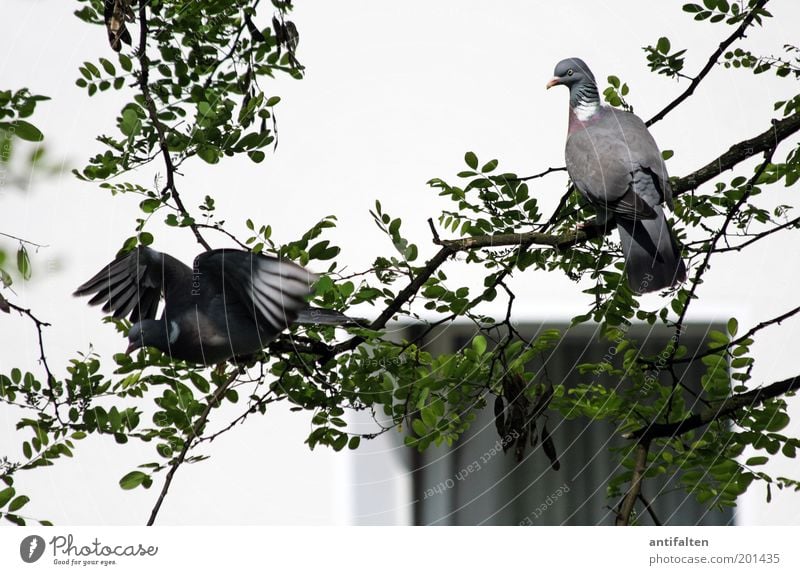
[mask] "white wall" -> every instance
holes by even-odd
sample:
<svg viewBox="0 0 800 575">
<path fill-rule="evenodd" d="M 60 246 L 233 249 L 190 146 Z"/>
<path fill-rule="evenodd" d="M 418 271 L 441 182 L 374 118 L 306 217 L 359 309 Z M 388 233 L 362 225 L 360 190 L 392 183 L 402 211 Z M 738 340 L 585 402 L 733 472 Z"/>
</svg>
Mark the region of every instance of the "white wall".
<svg viewBox="0 0 800 575">
<path fill-rule="evenodd" d="M 284 99 L 278 109 L 279 147 L 262 165 L 230 160 L 221 169 L 190 162 L 178 184 L 188 205 L 197 205 L 208 192 L 216 196 L 220 214 L 232 224 L 248 218 L 272 224 L 278 240 L 288 240 L 327 214 L 339 215 L 339 228 L 333 235 L 355 271 L 391 247 L 373 226 L 367 211 L 378 197 L 393 216 L 402 216 L 407 235 L 418 243 L 422 256 L 434 253 L 425 219 L 444 205 L 424 183 L 433 176 L 453 179 L 468 148 L 484 159 L 497 156 L 504 168 L 524 175 L 562 164 L 568 99 L 564 90 L 543 90 L 556 62 L 566 56 L 583 56 L 601 80 L 613 72 L 633 87 L 629 100 L 643 117 L 650 117 L 685 87 L 648 73 L 641 47 L 667 34 L 675 47 L 689 47 L 686 70 L 690 75 L 700 68 L 729 28 L 693 23 L 678 1 L 660 3 L 658 13 L 648 2 L 570 2 L 560 3 L 449 1 L 347 2 L 298 2 L 294 18 L 301 33 L 299 56 L 309 72 L 303 82 L 282 79 L 267 86 Z M 35 281 L 17 284 L 18 301 L 54 325 L 45 332 L 51 364 L 59 375 L 66 359 L 92 345 L 105 357 L 125 345 L 96 311 L 67 294 L 106 262 L 132 230 L 136 198 L 113 198 L 93 185 L 78 182 L 68 171 L 102 148 L 92 139 L 98 132 L 111 132 L 122 100 L 113 93 L 87 99 L 74 84 L 80 62 L 109 54 L 104 29 L 85 26 L 70 14 L 75 2 L 9 0 L 3 9 L 6 26 L 0 56 L 2 88 L 27 86 L 54 99 L 41 105 L 34 122 L 46 132 L 49 152 L 66 167 L 62 175 L 34 186 L 28 194 L 1 189 L 0 229 L 49 246 L 34 258 Z M 351 500 L 360 491 L 351 470 L 360 453 L 341 457 L 321 449 L 311 454 L 302 443 L 310 428 L 307 416 L 277 405 L 267 417 L 253 419 L 207 448 L 212 460 L 180 469 L 161 518 L 163 523 L 346 523 L 355 520 Z M 715 70 L 691 99 L 652 129 L 661 147 L 676 152 L 668 167 L 681 176 L 713 159 L 733 142 L 763 132 L 773 114 L 771 103 L 797 92 L 796 83 L 719 69 Z M 148 447 L 120 450 L 108 442 L 88 441 L 77 450 L 75 461 L 20 476 L 20 487 L 34 496 L 27 513 L 63 523 L 142 523 L 157 491 L 120 492 L 115 481 L 137 463 L 154 459 Z M 743 329 L 796 306 L 800 247 L 796 233 L 776 235 L 743 253 L 719 257 L 706 279 L 689 319 L 723 321 L 735 314 Z M 514 277 L 519 319 L 563 320 L 579 313 L 587 301 L 581 288 L 560 275 L 538 273 Z M 760 334 L 754 382 L 767 383 L 796 374 L 793 358 L 800 333 L 800 322 L 795 318 Z M 800 498 L 774 492 L 772 505 L 764 505 L 764 493 L 754 491 L 743 498 L 737 521 L 747 524 L 798 523 Z M 765 30 L 752 29 L 744 46 L 764 53 L 780 53 L 782 44 L 795 39 L 800 3 L 784 1 L 769 6 L 778 19 Z M 30 321 L 4 316 L 0 371 L 15 365 L 37 366 Z M 189 261 L 198 250 L 188 233 L 167 229 L 159 234 L 157 247 Z M 547 213 L 559 198 L 566 178 L 556 176 L 531 186 Z M 10 433 L 16 416 L 0 409 L 0 453 L 22 442 Z M 766 205 L 798 202 L 794 191 L 777 188 L 759 201 Z M 478 283 L 479 272 L 456 262 L 446 265 L 448 275 Z M 796 464 L 776 458 L 767 471 L 792 477 Z M 800 435 L 800 414 L 794 402 L 791 434 Z M 661 304 L 657 296 L 647 296 L 643 304 L 654 309 Z M 218 495 L 233 484 L 225 502 Z M 501 302 L 486 310 L 500 314 Z"/>
</svg>

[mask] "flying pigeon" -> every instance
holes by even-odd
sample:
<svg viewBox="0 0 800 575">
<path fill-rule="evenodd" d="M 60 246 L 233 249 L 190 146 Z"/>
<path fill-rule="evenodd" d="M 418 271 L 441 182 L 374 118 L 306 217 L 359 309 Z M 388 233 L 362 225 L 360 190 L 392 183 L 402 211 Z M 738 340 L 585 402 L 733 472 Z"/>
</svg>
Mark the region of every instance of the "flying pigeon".
<svg viewBox="0 0 800 575">
<path fill-rule="evenodd" d="M 669 287 L 686 280 L 686 269 L 680 255 L 680 249 L 670 230 L 661 205 L 665 203 L 672 210 L 672 192 L 667 173 L 659 148 L 643 121 L 632 113 L 601 105 L 594 76 L 586 64 L 580 58 L 569 58 L 557 63 L 553 77 L 547 84 L 547 88 L 557 85 L 565 85 L 570 89 L 568 134 L 565 153 L 566 165 L 570 178 L 581 194 L 597 211 L 597 224 L 604 225 L 614 218 L 620 234 L 629 286 L 636 293 L 645 293 Z"/>
<path fill-rule="evenodd" d="M 335 310 L 310 308 L 306 302 L 317 276 L 293 262 L 240 250 L 218 249 L 197 255 L 191 268 L 171 256 L 146 247 L 140 247 L 112 261 L 75 291 L 76 296 L 93 295 L 89 305 L 105 304 L 102 309 L 117 318 L 129 317 L 133 324 L 128 333 L 129 345 L 126 354 L 142 347 L 154 347 L 176 359 L 206 365 L 217 364 L 233 357 L 242 357 L 257 353 L 292 323 L 343 325 L 356 321 Z M 155 319 L 162 293 L 165 301 L 161 319 Z"/>
</svg>

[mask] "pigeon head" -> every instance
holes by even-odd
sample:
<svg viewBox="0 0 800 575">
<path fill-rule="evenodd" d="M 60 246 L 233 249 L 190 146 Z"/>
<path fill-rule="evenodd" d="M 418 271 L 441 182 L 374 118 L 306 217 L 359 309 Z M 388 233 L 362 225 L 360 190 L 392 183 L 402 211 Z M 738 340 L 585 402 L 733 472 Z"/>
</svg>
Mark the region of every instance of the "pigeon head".
<svg viewBox="0 0 800 575">
<path fill-rule="evenodd" d="M 594 76 L 584 61 L 578 58 L 570 58 L 560 61 L 556 66 L 553 78 L 546 84 L 547 88 L 557 85 L 566 85 L 570 91 L 570 97 L 569 101 L 570 107 L 574 113 L 574 117 L 583 122 L 594 116 L 600 109 L 600 100 Z"/>
<path fill-rule="evenodd" d="M 591 71 L 584 61 L 578 58 L 570 58 L 560 61 L 556 66 L 554 72 L 554 77 L 547 83 L 546 87 L 549 88 L 556 85 L 565 85 L 572 91 L 574 87 L 578 87 L 584 84 L 595 84 L 595 78 Z"/>
<path fill-rule="evenodd" d="M 129 345 L 126 351 L 127 355 L 140 348 L 147 347 L 152 347 L 158 349 L 163 352 L 169 353 L 170 345 L 174 343 L 180 332 L 178 324 L 174 322 L 167 323 L 164 319 L 159 320 L 149 319 L 144 319 L 131 327 L 128 333 Z"/>
</svg>

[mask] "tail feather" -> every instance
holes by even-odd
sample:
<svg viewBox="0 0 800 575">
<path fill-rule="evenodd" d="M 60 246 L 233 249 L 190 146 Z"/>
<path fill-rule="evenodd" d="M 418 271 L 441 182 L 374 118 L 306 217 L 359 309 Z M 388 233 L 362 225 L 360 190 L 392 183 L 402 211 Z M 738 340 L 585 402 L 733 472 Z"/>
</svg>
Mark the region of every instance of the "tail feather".
<svg viewBox="0 0 800 575">
<path fill-rule="evenodd" d="M 352 318 L 338 311 L 329 309 L 310 307 L 300 310 L 294 323 L 310 325 L 327 325 L 347 327 L 352 327 L 359 326 L 363 327 L 369 325 L 369 321 L 362 318 Z"/>
<path fill-rule="evenodd" d="M 680 249 L 670 230 L 662 206 L 653 206 L 657 218 L 651 219 L 638 219 L 632 220 L 617 218 L 617 225 L 625 258 L 625 267 L 630 288 L 636 293 L 645 293 L 670 287 L 686 280 L 686 267 L 680 255 Z"/>
</svg>

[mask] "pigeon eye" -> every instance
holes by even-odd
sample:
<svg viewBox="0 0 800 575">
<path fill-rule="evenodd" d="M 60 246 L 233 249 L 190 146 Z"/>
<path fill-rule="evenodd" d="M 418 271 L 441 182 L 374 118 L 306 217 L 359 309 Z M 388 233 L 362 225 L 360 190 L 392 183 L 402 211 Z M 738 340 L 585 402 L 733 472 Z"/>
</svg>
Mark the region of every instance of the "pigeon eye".
<svg viewBox="0 0 800 575">
<path fill-rule="evenodd" d="M 571 69 L 570 68 L 567 72 L 567 76 L 572 76 L 573 74 L 573 70 Z"/>
</svg>

